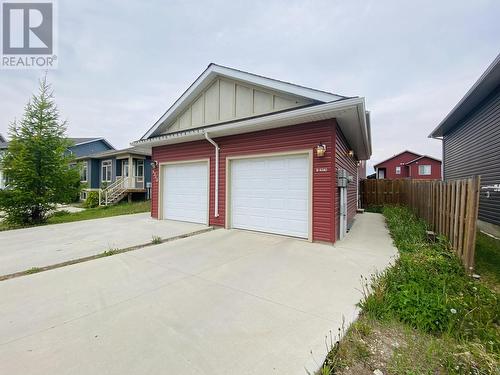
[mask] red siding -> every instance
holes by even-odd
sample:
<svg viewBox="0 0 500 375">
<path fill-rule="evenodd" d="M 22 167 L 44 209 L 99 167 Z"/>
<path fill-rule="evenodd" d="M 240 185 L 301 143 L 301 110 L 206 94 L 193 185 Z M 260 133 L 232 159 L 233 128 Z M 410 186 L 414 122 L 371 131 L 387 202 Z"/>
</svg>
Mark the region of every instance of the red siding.
<svg viewBox="0 0 500 375">
<path fill-rule="evenodd" d="M 408 166 L 409 173 L 409 177 L 413 179 L 441 179 L 442 174 L 441 173 L 441 162 L 430 158 L 425 157 L 413 163 Z M 418 168 L 419 165 L 431 165 L 431 175 L 419 175 Z"/>
<path fill-rule="evenodd" d="M 409 177 L 408 172 L 408 168 L 405 167 L 404 164 L 415 159 L 421 155 L 414 153 L 406 151 L 392 158 L 381 164 L 377 165 L 377 168 L 381 169 L 385 169 L 385 179 L 392 179 L 405 178 Z M 396 167 L 401 167 L 401 174 L 396 174 Z"/>
<path fill-rule="evenodd" d="M 334 161 L 336 120 L 327 120 L 319 122 L 304 124 L 269 130 L 219 138 L 215 139 L 220 148 L 219 189 L 219 218 L 214 217 L 214 192 L 215 176 L 214 147 L 205 140 L 157 147 L 153 148 L 153 160 L 160 162 L 201 159 L 210 157 L 210 194 L 209 207 L 210 225 L 225 226 L 226 157 L 280 152 L 298 150 L 314 150 L 316 145 L 321 142 L 327 146 L 326 156 L 321 158 L 313 156 L 313 196 L 312 200 L 313 208 L 313 240 L 321 241 L 334 242 L 336 238 L 334 212 L 334 195 L 336 195 Z M 152 216 L 158 218 L 158 184 L 157 179 L 153 178 L 152 201 Z"/>
<path fill-rule="evenodd" d="M 340 128 L 337 125 L 336 140 L 336 148 L 335 152 L 336 158 L 336 169 L 340 168 L 347 170 L 349 175 L 354 177 L 353 182 L 349 183 L 347 189 L 347 217 L 348 225 L 349 227 L 352 223 L 356 214 L 357 204 L 357 184 L 360 182 L 356 180 L 357 160 L 352 156 L 348 155 L 350 148 Z M 336 190 L 335 195 L 335 223 L 336 228 L 339 228 L 339 217 L 340 213 L 339 196 L 338 188 L 335 187 Z M 336 240 L 339 236 L 339 234 L 336 230 Z"/>
<path fill-rule="evenodd" d="M 427 157 L 425 157 L 410 165 L 404 165 L 407 163 L 420 157 L 421 155 L 411 152 L 406 151 L 380 164 L 375 166 L 379 169 L 385 169 L 385 179 L 397 179 L 401 178 L 424 179 L 441 179 L 441 162 Z M 418 175 L 418 165 L 420 164 L 431 165 L 431 175 L 424 176 Z M 396 174 L 396 167 L 401 167 L 401 174 Z"/>
</svg>

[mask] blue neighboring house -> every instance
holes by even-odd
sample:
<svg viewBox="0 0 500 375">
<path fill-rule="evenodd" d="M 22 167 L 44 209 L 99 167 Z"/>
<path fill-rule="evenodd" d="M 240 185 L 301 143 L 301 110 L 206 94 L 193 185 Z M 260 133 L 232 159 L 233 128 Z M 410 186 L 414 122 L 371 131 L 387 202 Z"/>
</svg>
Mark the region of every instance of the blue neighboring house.
<svg viewBox="0 0 500 375">
<path fill-rule="evenodd" d="M 116 150 L 105 138 L 91 137 L 93 138 L 68 138 L 68 140 L 72 142 L 72 145 L 68 148 L 68 152 L 76 158 L 84 157 L 84 156 L 98 153 L 102 152 Z M 8 147 L 8 143 L 6 139 L 0 134 L 0 159 L 6 151 Z M 6 188 L 6 182 L 3 173 L 2 169 L 0 167 L 0 189 Z"/>
<path fill-rule="evenodd" d="M 81 194 L 81 200 L 86 199 L 89 192 L 94 191 L 99 192 L 101 205 L 107 205 L 116 203 L 126 197 L 131 200 L 135 197 L 142 199 L 149 199 L 151 186 L 151 152 L 132 147 L 119 150 L 109 150 L 81 156 L 74 159 L 81 165 L 81 182 L 86 185 Z"/>
<path fill-rule="evenodd" d="M 116 150 L 106 139 L 102 138 L 67 138 L 74 144 L 68 148 L 69 152 L 76 157 L 80 157 L 110 150 Z"/>
</svg>

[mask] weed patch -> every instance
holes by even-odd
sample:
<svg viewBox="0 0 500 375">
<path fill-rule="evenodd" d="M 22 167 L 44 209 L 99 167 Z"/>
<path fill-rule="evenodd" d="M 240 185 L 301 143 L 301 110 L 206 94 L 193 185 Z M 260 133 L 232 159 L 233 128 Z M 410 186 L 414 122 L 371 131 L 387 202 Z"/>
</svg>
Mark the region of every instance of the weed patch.
<svg viewBox="0 0 500 375">
<path fill-rule="evenodd" d="M 32 274 L 37 273 L 41 271 L 41 268 L 38 267 L 34 267 L 29 269 L 24 273 L 28 274 Z"/>
<path fill-rule="evenodd" d="M 118 253 L 119 251 L 119 249 L 110 249 L 105 251 L 100 254 L 101 257 L 106 257 L 114 255 Z"/>
</svg>

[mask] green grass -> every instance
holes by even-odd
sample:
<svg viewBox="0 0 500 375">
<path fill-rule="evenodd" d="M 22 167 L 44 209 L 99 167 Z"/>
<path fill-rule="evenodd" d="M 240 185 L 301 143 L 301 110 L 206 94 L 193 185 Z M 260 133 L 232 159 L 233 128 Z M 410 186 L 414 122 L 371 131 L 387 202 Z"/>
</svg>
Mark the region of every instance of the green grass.
<svg viewBox="0 0 500 375">
<path fill-rule="evenodd" d="M 437 373 L 464 374 L 484 374 L 499 373 L 498 364 L 500 360 L 500 299 L 498 294 L 482 281 L 477 281 L 468 276 L 459 260 L 450 248 L 447 240 L 443 237 L 432 243 L 426 239 L 426 223 L 416 218 L 408 208 L 385 206 L 383 212 L 395 245 L 399 251 L 399 256 L 394 265 L 381 274 L 373 276 L 372 280 L 363 279 L 364 297 L 360 304 L 364 321 L 373 326 L 390 326 L 389 332 L 383 333 L 391 339 L 391 334 L 401 340 L 402 346 L 396 350 L 388 349 L 391 353 L 384 361 L 384 369 L 390 374 L 433 374 Z M 377 368 L 376 359 L 363 354 L 376 352 L 376 347 L 383 339 L 376 339 L 373 346 L 366 351 L 367 340 L 361 338 L 368 335 L 369 329 L 359 330 L 359 324 L 349 330 L 345 338 L 333 348 L 326 363 L 333 373 L 351 374 L 357 372 L 343 372 L 342 368 L 363 365 L 355 371 L 364 375 L 362 370 L 369 366 Z M 477 266 L 479 270 L 489 277 L 490 282 L 495 283 L 499 271 L 498 254 L 498 244 L 480 234 L 478 238 Z M 342 344 L 349 348 L 342 350 Z"/>
<path fill-rule="evenodd" d="M 119 253 L 119 249 L 112 249 L 112 248 L 110 249 L 105 251 L 99 254 L 101 258 L 102 257 L 106 257 L 115 255 Z"/>
<path fill-rule="evenodd" d="M 27 270 L 26 269 L 26 274 L 32 274 L 37 273 L 41 271 L 41 269 L 37 267 L 32 267 L 34 268 L 31 268 Z"/>
<path fill-rule="evenodd" d="M 58 212 L 51 216 L 44 225 L 55 224 L 102 218 L 146 212 L 150 212 L 150 201 L 144 201 L 140 202 L 136 202 L 130 203 L 124 202 L 116 205 L 92 208 L 80 212 L 70 213 L 66 211 Z M 0 222 L 0 231 L 20 228 L 22 227 L 10 226 L 6 224 L 6 223 Z"/>
<path fill-rule="evenodd" d="M 475 271 L 481 276 L 481 280 L 487 285 L 498 292 L 500 291 L 500 241 L 485 234 L 479 232 L 476 238 Z"/>
<path fill-rule="evenodd" d="M 122 203 L 115 205 L 100 207 L 86 209 L 86 210 L 74 213 L 68 213 L 61 215 L 54 215 L 48 219 L 47 224 L 53 224 L 78 221 L 85 220 L 103 218 L 115 216 L 132 214 L 146 212 L 150 212 L 150 201 L 143 201 L 145 202 Z"/>
</svg>

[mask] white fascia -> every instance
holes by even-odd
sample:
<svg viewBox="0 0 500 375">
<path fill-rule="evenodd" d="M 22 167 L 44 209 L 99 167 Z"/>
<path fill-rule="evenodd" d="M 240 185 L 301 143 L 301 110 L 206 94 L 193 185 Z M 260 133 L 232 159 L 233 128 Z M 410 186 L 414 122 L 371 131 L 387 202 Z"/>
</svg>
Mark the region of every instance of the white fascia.
<svg viewBox="0 0 500 375">
<path fill-rule="evenodd" d="M 370 135 L 364 102 L 364 98 L 352 98 L 335 102 L 327 103 L 280 113 L 270 114 L 266 116 L 236 121 L 219 125 L 215 125 L 161 135 L 150 139 L 143 139 L 133 142 L 132 145 L 139 148 L 144 147 L 154 147 L 169 144 L 180 143 L 203 139 L 205 138 L 205 132 L 209 132 L 212 137 L 218 137 L 282 127 L 286 126 L 335 118 L 341 121 L 344 117 L 349 115 L 349 120 L 343 121 L 345 125 L 339 124 L 341 127 L 346 126 L 357 126 L 351 133 L 357 137 L 361 137 L 362 147 L 358 147 L 354 150 L 361 160 L 367 160 L 371 155 L 371 148 Z M 347 138 L 350 137 L 343 131 Z M 353 110 L 356 112 L 353 116 Z"/>
</svg>

